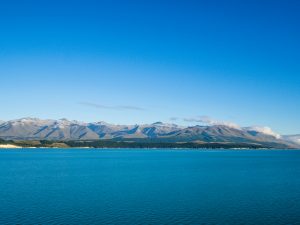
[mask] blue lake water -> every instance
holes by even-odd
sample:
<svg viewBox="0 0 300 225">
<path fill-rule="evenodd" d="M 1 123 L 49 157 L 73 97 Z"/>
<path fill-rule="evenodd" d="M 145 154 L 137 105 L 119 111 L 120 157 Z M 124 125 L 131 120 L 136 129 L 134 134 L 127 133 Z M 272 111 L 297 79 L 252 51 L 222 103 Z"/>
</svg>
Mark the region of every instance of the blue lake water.
<svg viewBox="0 0 300 225">
<path fill-rule="evenodd" d="M 300 151 L 274 151 L 262 150 L 256 151 L 224 150 L 80 150 L 26 149 L 28 150 L 0 150 L 0 224 L 300 224 Z"/>
</svg>

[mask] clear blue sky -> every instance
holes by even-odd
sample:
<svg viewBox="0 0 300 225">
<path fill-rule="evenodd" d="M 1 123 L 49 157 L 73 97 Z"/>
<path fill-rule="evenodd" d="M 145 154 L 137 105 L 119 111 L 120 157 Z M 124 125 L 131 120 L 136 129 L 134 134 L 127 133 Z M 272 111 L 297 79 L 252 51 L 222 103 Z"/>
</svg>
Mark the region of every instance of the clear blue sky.
<svg viewBox="0 0 300 225">
<path fill-rule="evenodd" d="M 295 0 L 269 1 L 258 0 L 232 1 L 190 1 L 186 0 L 178 1 L 125 1 L 54 0 L 48 1 L 10 1 L 1 1 L 0 12 L 0 97 L 1 101 L 0 120 L 16 119 L 21 117 L 64 118 L 91 121 L 103 120 L 109 122 L 127 124 L 161 121 L 168 122 L 171 117 L 186 118 L 205 115 L 221 120 L 232 121 L 243 126 L 254 125 L 266 125 L 283 134 L 300 133 L 300 1 Z"/>
</svg>

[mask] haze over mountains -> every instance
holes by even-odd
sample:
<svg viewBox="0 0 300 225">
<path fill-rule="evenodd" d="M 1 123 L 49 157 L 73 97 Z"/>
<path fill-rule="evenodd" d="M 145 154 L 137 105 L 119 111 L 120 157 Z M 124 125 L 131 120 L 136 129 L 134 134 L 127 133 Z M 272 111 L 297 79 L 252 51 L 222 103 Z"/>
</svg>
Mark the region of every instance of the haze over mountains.
<svg viewBox="0 0 300 225">
<path fill-rule="evenodd" d="M 88 123 L 76 121 L 71 121 L 66 119 L 54 120 L 45 120 L 34 118 L 24 118 L 20 119 L 0 122 L 0 138 L 6 140 L 56 140 L 60 141 L 69 140 L 119 140 L 142 141 L 149 140 L 163 142 L 176 142 L 231 143 L 248 143 L 261 144 L 272 147 L 300 147 L 300 136 L 281 136 L 273 132 L 270 128 L 258 127 L 251 127 L 239 128 L 223 125 L 201 126 L 187 126 L 187 127 L 159 122 L 151 124 L 133 125 L 115 125 L 103 122 Z"/>
</svg>

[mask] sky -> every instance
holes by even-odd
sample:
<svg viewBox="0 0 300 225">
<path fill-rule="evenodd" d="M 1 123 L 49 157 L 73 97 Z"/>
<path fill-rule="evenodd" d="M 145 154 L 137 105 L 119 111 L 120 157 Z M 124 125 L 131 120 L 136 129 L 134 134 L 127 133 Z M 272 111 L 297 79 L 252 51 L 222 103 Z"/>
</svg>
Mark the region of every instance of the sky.
<svg viewBox="0 0 300 225">
<path fill-rule="evenodd" d="M 104 121 L 117 124 L 151 123 L 156 121 L 173 122 L 185 125 L 196 124 L 200 121 L 192 118 L 212 118 L 212 120 L 232 122 L 241 126 L 268 126 L 282 134 L 300 134 L 300 1 L 294 0 L 276 1 L 254 0 L 236 1 L 228 0 L 224 1 L 154 0 L 148 1 L 114 0 L 100 1 L 83 0 L 19 1 L 1 1 L 0 10 L 0 121 L 28 117 L 49 118 L 54 119 L 65 118 L 89 122 L 96 121 Z"/>
</svg>

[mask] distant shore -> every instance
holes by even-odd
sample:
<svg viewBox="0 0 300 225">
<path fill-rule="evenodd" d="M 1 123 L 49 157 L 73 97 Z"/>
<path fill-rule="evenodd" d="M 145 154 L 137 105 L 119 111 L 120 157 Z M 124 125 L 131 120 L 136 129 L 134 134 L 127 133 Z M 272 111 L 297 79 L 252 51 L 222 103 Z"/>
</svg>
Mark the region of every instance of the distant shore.
<svg viewBox="0 0 300 225">
<path fill-rule="evenodd" d="M 11 144 L 0 144 L 0 149 L 10 149 L 21 148 L 23 147 Z"/>
<path fill-rule="evenodd" d="M 95 149 L 157 149 L 294 149 L 292 148 L 288 148 L 284 145 L 272 145 L 272 143 L 258 143 L 228 142 L 172 142 L 152 140 L 151 139 L 145 140 L 67 140 L 63 141 L 45 140 L 0 140 L 0 149 L 5 149 L 12 148 L 10 149 L 21 148 L 57 148 L 74 149 L 78 148 Z"/>
<path fill-rule="evenodd" d="M 268 150 L 272 151 L 277 150 L 300 150 L 300 149 L 287 149 L 281 148 L 283 149 L 269 148 L 217 148 L 201 147 L 197 148 L 179 147 L 169 147 L 171 148 L 163 147 L 66 147 L 62 148 L 58 147 L 27 147 L 12 145 L 0 145 L 0 151 L 3 150 L 12 150 L 16 149 L 20 150 L 33 149 L 51 149 L 56 150 L 54 149 L 65 150 L 84 150 L 82 149 L 91 150 L 129 150 L 127 149 L 134 150 L 165 150 L 163 149 L 170 150 Z"/>
</svg>

